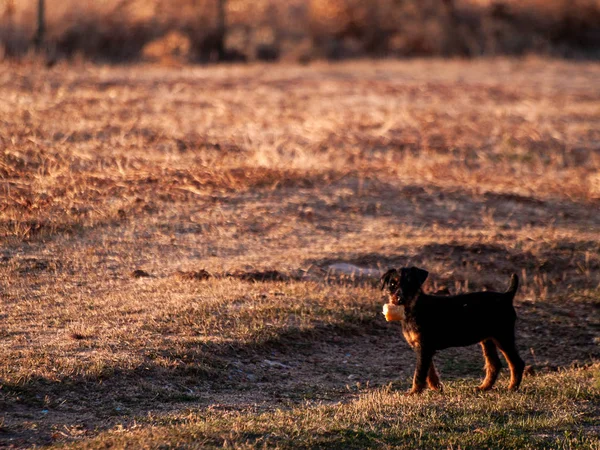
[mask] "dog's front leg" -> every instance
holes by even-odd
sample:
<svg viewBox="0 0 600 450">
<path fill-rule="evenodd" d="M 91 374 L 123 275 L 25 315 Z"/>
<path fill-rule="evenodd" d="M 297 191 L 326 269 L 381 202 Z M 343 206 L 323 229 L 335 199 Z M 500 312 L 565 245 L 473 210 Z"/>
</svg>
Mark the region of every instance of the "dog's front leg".
<svg viewBox="0 0 600 450">
<path fill-rule="evenodd" d="M 410 395 L 421 393 L 425 387 L 430 367 L 432 363 L 434 352 L 426 348 L 420 347 L 415 349 L 417 357 L 417 362 L 411 390 L 407 393 Z"/>
</svg>

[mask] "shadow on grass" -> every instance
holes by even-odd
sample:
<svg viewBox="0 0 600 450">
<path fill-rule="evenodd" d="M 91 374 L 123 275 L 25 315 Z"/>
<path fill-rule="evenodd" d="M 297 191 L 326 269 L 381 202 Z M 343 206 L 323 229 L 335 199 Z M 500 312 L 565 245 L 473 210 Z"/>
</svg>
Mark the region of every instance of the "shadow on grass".
<svg viewBox="0 0 600 450">
<path fill-rule="evenodd" d="M 415 363 L 412 352 L 399 336 L 399 328 L 389 326 L 379 314 L 374 314 L 371 319 L 350 321 L 337 326 L 318 325 L 306 330 L 292 329 L 284 330 L 274 337 L 245 344 L 184 345 L 176 350 L 166 347 L 159 349 L 141 365 L 128 371 L 115 366 L 94 377 L 66 377 L 52 380 L 42 377 L 32 377 L 17 383 L 1 383 L 0 404 L 5 412 L 7 434 L 23 444 L 51 442 L 52 427 L 77 424 L 84 427 L 107 428 L 119 423 L 127 423 L 150 412 L 157 412 L 221 402 L 224 396 L 238 393 L 251 402 L 256 389 L 267 392 L 276 387 L 281 377 L 268 368 L 263 371 L 257 384 L 245 376 L 244 367 L 254 361 L 264 361 L 276 352 L 282 361 L 294 364 L 287 377 L 294 387 L 295 373 L 304 372 L 326 373 L 344 368 L 333 360 L 316 367 L 307 362 L 323 343 L 338 339 L 340 344 L 335 347 L 341 361 L 346 353 L 360 348 L 373 358 L 358 361 L 354 371 L 375 373 L 372 366 L 378 364 L 378 356 L 390 342 L 390 333 L 397 342 L 398 360 L 413 362 L 407 368 L 410 372 Z M 518 345 L 525 360 L 543 371 L 600 358 L 594 340 L 594 323 L 584 319 L 599 310 L 588 307 L 574 311 L 572 307 L 556 302 L 527 302 L 517 305 L 519 320 L 517 327 Z M 450 349 L 436 355 L 443 379 L 466 378 L 479 379 L 482 375 L 483 360 L 477 346 L 466 349 Z M 176 360 L 180 363 L 164 366 L 164 359 Z M 37 428 L 33 431 L 25 424 L 37 422 Z M 298 387 L 307 380 L 297 379 Z M 378 386 L 378 379 L 373 379 L 373 385 Z"/>
<path fill-rule="evenodd" d="M 412 352 L 402 340 L 398 327 L 388 326 L 374 307 L 372 319 L 357 321 L 349 316 L 347 322 L 337 326 L 316 325 L 308 330 L 290 329 L 279 331 L 276 336 L 247 343 L 180 344 L 178 349 L 165 346 L 134 369 L 111 367 L 94 377 L 33 377 L 14 383 L 3 383 L 0 392 L 0 410 L 5 411 L 7 434 L 26 444 L 50 442 L 53 428 L 81 422 L 86 428 L 106 428 L 118 423 L 127 423 L 147 413 L 221 401 L 224 395 L 251 389 L 254 383 L 244 372 L 244 365 L 256 359 L 263 361 L 276 351 L 295 364 L 288 377 L 293 386 L 295 371 L 324 373 L 342 369 L 326 361 L 316 368 L 303 357 L 315 353 L 322 344 L 336 338 L 343 338 L 336 350 L 341 361 L 347 351 L 360 347 L 374 358 L 358 361 L 357 372 L 368 371 L 377 363 L 377 356 L 394 332 L 399 356 L 414 363 Z M 561 302 L 556 300 L 585 289 L 596 289 L 600 266 L 597 259 L 586 257 L 585 252 L 600 252 L 600 243 L 563 239 L 541 247 L 536 253 L 496 244 L 430 244 L 389 253 L 345 253 L 322 259 L 305 260 L 303 264 L 324 268 L 333 263 L 344 262 L 360 266 L 381 267 L 414 265 L 445 268 L 444 273 L 432 271 L 430 282 L 456 289 L 453 283 L 469 281 L 469 290 L 507 288 L 509 273 L 527 273 L 529 277 L 546 277 L 542 284 L 551 288 L 551 300 L 533 302 L 517 297 L 519 320 L 517 327 L 519 349 L 528 364 L 550 369 L 600 358 L 595 341 L 599 312 L 597 300 L 589 302 Z M 344 220 L 351 229 L 354 215 L 390 217 L 400 222 L 428 228 L 439 222 L 452 229 L 458 226 L 484 227 L 485 223 L 478 213 L 491 202 L 498 207 L 497 211 L 511 210 L 517 227 L 529 225 L 533 219 L 543 222 L 557 213 L 562 225 L 576 222 L 587 226 L 597 222 L 586 205 L 566 202 L 551 203 L 509 198 L 487 198 L 480 200 L 465 192 L 448 193 L 438 189 L 415 186 L 396 187 L 369 180 L 363 186 L 364 194 L 326 203 L 310 190 L 304 201 L 315 212 L 300 219 L 324 224 L 333 223 L 332 228 L 339 230 L 335 221 Z M 480 377 L 483 362 L 479 350 L 474 346 L 468 350 L 454 349 L 439 354 L 443 378 Z M 266 369 L 260 377 L 261 391 L 268 385 L 275 386 L 279 379 Z M 328 185 L 356 189 L 357 180 L 352 177 Z M 35 261 L 19 270 L 48 270 Z M 283 212 L 290 213 L 300 206 L 282 203 Z M 534 286 L 534 280 L 523 280 L 523 286 Z M 274 194 L 284 197 L 289 187 Z M 28 425 L 32 422 L 38 424 L 34 431 Z M 383 302 L 378 295 L 373 304 Z M 165 360 L 177 361 L 173 364 L 164 364 Z M 463 205 L 458 210 L 451 205 Z M 247 394 L 250 403 L 253 393 Z"/>
<path fill-rule="evenodd" d="M 86 428 L 107 428 L 119 423 L 129 422 L 152 411 L 157 412 L 194 405 L 220 402 L 223 395 L 239 393 L 248 390 L 248 379 L 245 372 L 237 368 L 257 358 L 261 360 L 275 352 L 291 355 L 310 354 L 313 345 L 335 336 L 358 337 L 367 332 L 382 333 L 383 324 L 366 321 L 357 321 L 339 325 L 318 325 L 307 330 L 289 329 L 281 332 L 275 337 L 244 344 L 228 344 L 188 345 L 184 349 L 164 348 L 152 351 L 143 363 L 133 369 L 125 369 L 118 367 L 108 367 L 100 373 L 92 376 L 61 377 L 54 379 L 38 376 L 33 376 L 15 383 L 8 383 L 0 380 L 0 407 L 6 419 L 5 430 L 0 437 L 10 438 L 14 446 L 51 443 L 52 430 L 67 425 L 77 425 Z M 167 360 L 178 362 L 166 366 L 161 362 Z M 262 377 L 263 382 L 269 382 L 269 373 Z M 33 430 L 29 425 L 32 421 L 38 424 Z"/>
<path fill-rule="evenodd" d="M 345 263 L 368 268 L 378 268 L 383 271 L 391 267 L 403 267 L 415 265 L 430 270 L 430 276 L 425 288 L 433 286 L 446 288 L 452 292 L 457 282 L 463 285 L 468 281 L 469 290 L 502 290 L 506 288 L 510 275 L 516 272 L 521 278 L 521 287 L 528 286 L 540 290 L 551 289 L 554 296 L 569 294 L 574 290 L 593 289 L 597 288 L 597 280 L 600 275 L 600 259 L 593 256 L 600 253 L 600 242 L 563 239 L 547 244 L 542 243 L 535 252 L 502 245 L 481 243 L 475 244 L 431 244 L 404 248 L 396 253 L 345 253 L 321 259 L 307 259 L 304 264 L 325 268 L 336 263 Z M 549 293 L 543 292 L 545 298 Z"/>
<path fill-rule="evenodd" d="M 390 234 L 400 233 L 407 225 L 416 229 L 431 230 L 433 234 L 438 230 L 456 230 L 463 227 L 472 230 L 487 230 L 492 222 L 503 233 L 510 235 L 511 231 L 532 227 L 552 227 L 569 229 L 574 232 L 588 230 L 592 227 L 600 226 L 600 217 L 595 212 L 595 203 L 570 199 L 543 199 L 533 196 L 488 192 L 479 194 L 467 189 L 438 187 L 432 184 L 420 184 L 395 185 L 368 177 L 364 179 L 352 174 L 327 184 L 322 184 L 290 199 L 293 192 L 284 190 L 269 194 L 279 200 L 281 210 L 273 212 L 289 217 L 294 217 L 320 230 L 332 233 L 347 232 L 362 232 L 364 224 L 362 219 L 384 219 L 390 224 Z M 382 235 L 380 240 L 385 241 L 386 236 Z"/>
</svg>

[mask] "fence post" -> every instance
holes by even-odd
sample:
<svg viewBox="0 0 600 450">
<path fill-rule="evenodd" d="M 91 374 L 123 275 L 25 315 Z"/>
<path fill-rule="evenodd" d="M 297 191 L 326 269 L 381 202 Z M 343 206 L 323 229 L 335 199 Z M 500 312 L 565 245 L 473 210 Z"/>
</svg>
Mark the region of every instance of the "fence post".
<svg viewBox="0 0 600 450">
<path fill-rule="evenodd" d="M 34 43 L 36 51 L 40 52 L 42 49 L 44 41 L 45 29 L 45 0 L 38 0 L 37 28 L 36 33 L 34 39 Z"/>
</svg>

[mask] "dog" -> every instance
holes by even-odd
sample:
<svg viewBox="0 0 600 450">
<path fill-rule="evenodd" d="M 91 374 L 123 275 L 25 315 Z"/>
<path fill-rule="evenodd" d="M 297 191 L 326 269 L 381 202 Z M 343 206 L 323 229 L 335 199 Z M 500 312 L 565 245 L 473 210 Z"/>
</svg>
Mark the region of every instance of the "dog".
<svg viewBox="0 0 600 450">
<path fill-rule="evenodd" d="M 407 342 L 416 352 L 417 360 L 412 387 L 407 394 L 417 394 L 422 392 L 427 384 L 432 389 L 442 391 L 442 386 L 433 362 L 433 357 L 436 351 L 451 347 L 460 347 L 480 343 L 485 360 L 485 378 L 478 389 L 486 392 L 493 387 L 501 368 L 501 363 L 497 349 L 501 351 L 508 363 L 511 375 L 509 389 L 517 390 L 522 380 L 525 364 L 519 355 L 515 342 L 515 323 L 517 318 L 513 302 L 519 284 L 517 274 L 512 275 L 507 292 L 476 292 L 450 296 L 429 295 L 422 292 L 421 288 L 428 276 L 428 271 L 415 267 L 410 268 L 390 269 L 381 278 L 381 290 L 388 288 L 388 292 L 390 303 L 404 307 L 404 313 L 401 322 L 403 334 Z"/>
</svg>

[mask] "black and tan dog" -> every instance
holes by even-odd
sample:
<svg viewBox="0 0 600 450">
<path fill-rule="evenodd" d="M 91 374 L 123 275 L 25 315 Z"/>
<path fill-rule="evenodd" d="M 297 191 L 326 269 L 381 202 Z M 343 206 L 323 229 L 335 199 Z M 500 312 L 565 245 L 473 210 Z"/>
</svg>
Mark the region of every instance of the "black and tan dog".
<svg viewBox="0 0 600 450">
<path fill-rule="evenodd" d="M 415 267 L 398 269 L 390 269 L 381 278 L 383 289 L 387 286 L 391 304 L 404 306 L 404 313 L 401 322 L 404 337 L 417 354 L 417 364 L 410 394 L 420 393 L 427 383 L 431 389 L 441 389 L 442 387 L 432 360 L 436 351 L 451 347 L 467 346 L 480 342 L 485 359 L 486 377 L 478 389 L 487 390 L 492 388 L 502 367 L 497 350 L 501 351 L 508 362 L 511 374 L 509 389 L 517 390 L 521 382 L 525 365 L 518 353 L 515 343 L 515 324 L 517 316 L 512 302 L 518 287 L 518 277 L 513 273 L 507 292 L 479 292 L 450 296 L 427 295 L 420 290 L 428 275 L 427 271 Z"/>
</svg>

